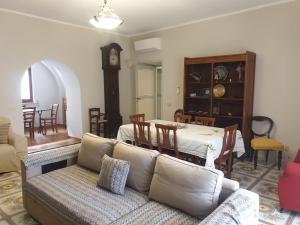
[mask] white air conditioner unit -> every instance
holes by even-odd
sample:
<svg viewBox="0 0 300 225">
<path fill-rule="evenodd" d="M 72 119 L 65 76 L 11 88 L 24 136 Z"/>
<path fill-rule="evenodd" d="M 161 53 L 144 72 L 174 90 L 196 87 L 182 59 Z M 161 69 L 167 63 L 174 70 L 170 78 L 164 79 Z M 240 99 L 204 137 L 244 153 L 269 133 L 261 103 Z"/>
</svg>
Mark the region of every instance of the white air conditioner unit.
<svg viewBox="0 0 300 225">
<path fill-rule="evenodd" d="M 143 52 L 160 51 L 161 49 L 161 39 L 159 38 L 149 38 L 151 39 L 147 39 L 136 41 L 135 40 L 134 45 L 135 51 L 139 52 Z"/>
</svg>

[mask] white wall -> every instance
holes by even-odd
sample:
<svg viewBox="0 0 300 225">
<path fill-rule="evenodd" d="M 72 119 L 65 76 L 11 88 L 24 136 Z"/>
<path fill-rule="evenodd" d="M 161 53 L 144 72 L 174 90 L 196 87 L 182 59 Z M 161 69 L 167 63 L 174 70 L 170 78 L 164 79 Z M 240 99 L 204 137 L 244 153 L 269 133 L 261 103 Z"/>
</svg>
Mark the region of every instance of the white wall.
<svg viewBox="0 0 300 225">
<path fill-rule="evenodd" d="M 128 121 L 128 116 L 132 113 L 133 101 L 132 91 L 132 73 L 131 68 L 127 66 L 127 62 L 131 61 L 129 41 L 128 38 L 113 34 L 61 24 L 51 22 L 29 17 L 9 13 L 1 11 L 0 16 L 0 66 L 1 70 L 0 77 L 0 115 L 6 116 L 11 119 L 14 130 L 18 133 L 23 133 L 22 106 L 20 96 L 20 86 L 21 78 L 25 70 L 34 63 L 46 59 L 54 59 L 64 64 L 71 69 L 78 79 L 80 85 L 82 122 L 83 132 L 89 131 L 88 118 L 88 108 L 93 107 L 100 107 L 104 112 L 104 97 L 103 76 L 101 58 L 100 47 L 113 42 L 119 43 L 123 49 L 121 56 L 120 87 L 120 108 L 125 122 Z"/>
<path fill-rule="evenodd" d="M 183 98 L 182 93 L 183 83 L 184 57 L 192 57 L 241 53 L 247 50 L 255 52 L 257 57 L 255 84 L 254 109 L 254 114 L 270 116 L 275 122 L 274 137 L 280 140 L 288 146 L 290 158 L 295 155 L 296 149 L 300 147 L 299 136 L 299 132 L 300 122 L 299 118 L 300 104 L 298 91 L 300 82 L 299 66 L 300 38 L 300 1 L 298 0 L 293 2 L 215 19 L 201 22 L 176 28 L 140 36 L 133 38 L 132 41 L 138 40 L 146 38 L 159 37 L 162 39 L 162 46 L 163 86 L 162 90 L 163 102 L 163 118 L 167 119 L 171 119 L 175 110 L 182 107 L 183 103 Z M 181 92 L 179 96 L 176 92 L 176 86 L 181 86 Z"/>
<path fill-rule="evenodd" d="M 62 100 L 65 96 L 65 89 L 60 79 L 61 78 L 54 77 L 56 76 L 39 61 L 31 66 L 33 95 L 33 99 L 35 103 L 38 103 L 38 107 L 44 109 L 51 108 L 52 104 L 59 103 L 58 118 L 57 122 L 62 125 L 63 121 L 63 113 Z M 43 113 L 43 116 L 50 116 L 50 111 Z"/>
</svg>

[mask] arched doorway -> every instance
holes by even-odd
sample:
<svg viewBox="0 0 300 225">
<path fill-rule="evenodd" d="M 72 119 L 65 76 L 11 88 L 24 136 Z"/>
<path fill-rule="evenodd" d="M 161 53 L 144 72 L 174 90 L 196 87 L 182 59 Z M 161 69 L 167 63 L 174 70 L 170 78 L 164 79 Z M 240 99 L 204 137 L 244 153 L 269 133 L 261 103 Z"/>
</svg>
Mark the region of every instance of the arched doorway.
<svg viewBox="0 0 300 225">
<path fill-rule="evenodd" d="M 60 61 L 49 59 L 45 59 L 33 64 L 26 72 L 31 74 L 31 90 L 29 90 L 29 95 L 31 94 L 30 98 L 22 102 L 24 107 L 32 105 L 37 107 L 45 108 L 51 108 L 52 103 L 59 103 L 60 109 L 57 117 L 58 117 L 59 124 L 66 123 L 67 131 L 68 136 L 80 138 L 82 135 L 82 124 L 81 101 L 81 94 L 79 80 L 69 67 Z M 66 99 L 67 105 L 67 109 L 64 116 L 64 106 L 63 99 Z M 24 88 L 23 82 L 26 74 L 25 72 L 21 86 L 21 88 Z M 37 115 L 36 124 L 39 124 L 39 116 Z"/>
</svg>

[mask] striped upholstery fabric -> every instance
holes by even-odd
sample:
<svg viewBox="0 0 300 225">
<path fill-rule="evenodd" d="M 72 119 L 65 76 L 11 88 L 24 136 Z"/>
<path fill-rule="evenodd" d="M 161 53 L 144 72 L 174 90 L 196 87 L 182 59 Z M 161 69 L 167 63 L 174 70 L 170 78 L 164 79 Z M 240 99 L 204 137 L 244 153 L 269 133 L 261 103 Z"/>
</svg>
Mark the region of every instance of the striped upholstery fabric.
<svg viewBox="0 0 300 225">
<path fill-rule="evenodd" d="M 112 158 L 106 155 L 104 155 L 102 159 L 102 164 L 99 177 L 98 185 L 114 193 L 123 195 L 129 171 L 130 166 L 129 162 L 122 160 Z"/>
<path fill-rule="evenodd" d="M 75 165 L 64 168 L 31 178 L 27 182 L 25 188 L 29 193 L 38 197 L 54 208 L 57 212 L 67 216 L 73 220 L 74 224 L 89 225 L 102 225 L 109 224 L 131 211 L 145 204 L 148 200 L 146 196 L 135 191 L 129 188 L 125 188 L 124 195 L 117 195 L 103 189 L 98 189 L 97 184 L 98 174 Z"/>
<path fill-rule="evenodd" d="M 23 160 L 25 168 L 27 169 L 31 168 L 38 167 L 55 162 L 57 162 L 63 160 L 71 159 L 72 158 L 77 157 L 79 149 L 81 144 L 76 144 L 74 145 L 66 146 L 37 153 L 28 155 L 26 159 L 24 160 Z"/>
<path fill-rule="evenodd" d="M 197 224 L 201 221 L 187 214 L 175 209 L 161 204 L 153 201 L 150 202 L 128 214 L 111 224 L 114 225 L 193 225 Z"/>
<path fill-rule="evenodd" d="M 10 125 L 10 123 L 8 122 L 0 122 L 0 144 L 8 144 L 8 136 Z"/>
<path fill-rule="evenodd" d="M 220 225 L 220 221 L 222 221 L 222 225 L 241 225 L 258 224 L 258 216 L 259 212 L 258 208 L 259 202 L 259 197 L 257 194 L 244 189 L 239 189 L 231 195 L 215 210 L 202 221 L 199 225 Z"/>
</svg>

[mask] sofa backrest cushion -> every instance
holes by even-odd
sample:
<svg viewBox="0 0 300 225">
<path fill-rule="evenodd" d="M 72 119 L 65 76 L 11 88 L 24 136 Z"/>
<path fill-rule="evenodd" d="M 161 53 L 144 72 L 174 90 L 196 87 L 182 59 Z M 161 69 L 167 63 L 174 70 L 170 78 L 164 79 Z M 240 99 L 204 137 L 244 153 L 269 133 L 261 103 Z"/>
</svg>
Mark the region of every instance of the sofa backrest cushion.
<svg viewBox="0 0 300 225">
<path fill-rule="evenodd" d="M 102 158 L 106 153 L 108 156 L 112 156 L 113 148 L 115 143 L 113 140 L 99 137 L 98 136 L 88 133 L 83 135 L 82 141 L 78 156 L 78 165 L 85 167 L 96 172 L 99 172 L 101 168 L 101 162 Z"/>
<path fill-rule="evenodd" d="M 115 147 L 113 153 L 113 158 L 124 160 L 130 162 L 130 170 L 128 176 L 127 182 L 127 186 L 128 186 L 140 192 L 144 193 L 149 191 L 152 178 L 155 166 L 156 158 L 159 154 L 159 152 L 154 150 L 150 150 L 134 146 L 124 143 L 119 142 Z"/>
<path fill-rule="evenodd" d="M 8 144 L 8 139 L 10 127 L 10 121 L 7 119 L 3 117 L 1 117 L 0 120 L 0 144 Z"/>
<path fill-rule="evenodd" d="M 166 155 L 158 155 L 154 173 L 150 188 L 149 198 L 159 202 L 179 209 L 191 215 L 201 218 L 205 217 L 217 207 L 218 201 L 222 186 L 222 181 L 224 176 L 223 172 L 216 170 L 203 167 Z"/>
</svg>

